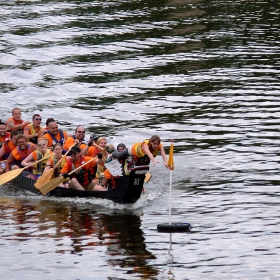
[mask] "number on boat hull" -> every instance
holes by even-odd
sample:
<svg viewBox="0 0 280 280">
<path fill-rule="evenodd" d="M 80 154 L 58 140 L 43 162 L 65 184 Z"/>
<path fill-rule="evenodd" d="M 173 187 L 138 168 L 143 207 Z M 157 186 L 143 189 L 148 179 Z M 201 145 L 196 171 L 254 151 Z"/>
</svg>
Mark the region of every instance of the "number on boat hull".
<svg viewBox="0 0 280 280">
<path fill-rule="evenodd" d="M 134 183 L 135 186 L 138 186 L 140 183 L 140 178 L 135 178 Z"/>
</svg>

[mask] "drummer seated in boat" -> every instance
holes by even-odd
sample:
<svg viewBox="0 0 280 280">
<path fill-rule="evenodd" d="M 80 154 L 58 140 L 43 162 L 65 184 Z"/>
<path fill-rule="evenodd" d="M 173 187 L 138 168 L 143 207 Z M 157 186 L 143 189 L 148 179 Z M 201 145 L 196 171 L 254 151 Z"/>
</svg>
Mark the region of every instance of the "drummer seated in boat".
<svg viewBox="0 0 280 280">
<path fill-rule="evenodd" d="M 61 170 L 61 176 L 64 176 L 65 178 L 70 177 L 69 187 L 75 189 L 79 190 L 96 191 L 107 191 L 104 187 L 94 184 L 93 180 L 95 177 L 95 169 L 98 164 L 104 164 L 101 152 L 97 155 L 95 160 L 92 159 L 92 157 L 84 156 L 81 155 L 81 150 L 78 146 L 73 146 L 68 154 L 71 156 L 67 158 L 67 161 Z M 92 161 L 87 164 L 69 176 L 68 173 L 76 169 L 82 165 L 91 160 Z"/>
<path fill-rule="evenodd" d="M 32 143 L 28 143 L 28 140 L 25 135 L 21 134 L 20 134 L 16 136 L 16 143 L 17 147 L 11 152 L 6 162 L 5 171 L 7 172 L 14 169 L 22 168 L 21 162 L 27 157 L 34 151 L 37 149 L 37 145 L 36 145 Z M 26 176 L 30 178 L 33 178 L 32 169 L 28 169 L 30 170 L 24 170 L 22 174 L 24 176 Z"/>
<path fill-rule="evenodd" d="M 51 149 L 47 149 L 47 142 L 45 138 L 39 138 L 37 144 L 38 148 L 26 157 L 21 163 L 22 166 L 30 166 L 31 169 L 32 167 L 33 179 L 37 180 L 41 175 L 42 175 L 49 157 L 52 153 Z M 41 160 L 41 159 L 46 158 L 46 159 L 34 164 L 34 162 Z"/>
</svg>

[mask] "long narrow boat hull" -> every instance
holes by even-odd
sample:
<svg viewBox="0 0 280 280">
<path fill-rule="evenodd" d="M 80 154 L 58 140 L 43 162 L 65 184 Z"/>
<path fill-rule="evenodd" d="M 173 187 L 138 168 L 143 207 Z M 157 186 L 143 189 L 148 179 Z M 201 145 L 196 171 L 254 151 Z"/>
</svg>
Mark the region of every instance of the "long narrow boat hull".
<svg viewBox="0 0 280 280">
<path fill-rule="evenodd" d="M 137 172 L 141 173 L 140 171 L 134 170 L 128 176 L 126 175 L 116 179 L 116 187 L 112 189 L 105 191 L 86 191 L 70 189 L 70 188 L 57 187 L 48 193 L 47 196 L 62 197 L 91 197 L 107 199 L 121 204 L 134 203 L 140 198 L 142 192 L 145 176 L 145 171 L 141 174 L 137 174 Z M 38 190 L 34 185 L 36 181 L 32 179 L 20 175 L 10 182 L 23 190 L 24 189 L 36 194 L 41 194 Z"/>
</svg>

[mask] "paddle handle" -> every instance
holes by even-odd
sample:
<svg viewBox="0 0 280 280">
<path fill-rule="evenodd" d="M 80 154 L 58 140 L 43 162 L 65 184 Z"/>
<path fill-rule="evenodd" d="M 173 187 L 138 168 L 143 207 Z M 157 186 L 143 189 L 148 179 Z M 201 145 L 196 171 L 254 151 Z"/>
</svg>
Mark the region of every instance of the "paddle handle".
<svg viewBox="0 0 280 280">
<path fill-rule="evenodd" d="M 104 160 L 106 160 L 106 152 L 105 154 L 103 153 L 104 151 L 107 152 L 105 151 L 107 150 L 98 145 L 94 143 L 92 144 L 98 147 L 98 148 L 102 150 L 102 152 Z"/>
<path fill-rule="evenodd" d="M 23 170 L 24 170 L 36 164 L 49 158 L 54 154 L 51 154 L 46 157 L 43 157 L 43 158 L 31 164 L 33 165 L 30 166 L 29 165 L 23 168 Z"/>
<path fill-rule="evenodd" d="M 92 161 L 96 159 L 96 157 L 95 157 L 91 159 L 80 166 L 69 173 L 67 174 L 70 175 L 76 171 L 80 169 Z"/>
<path fill-rule="evenodd" d="M 104 151 L 104 148 L 103 148 L 95 143 L 92 144 L 98 147 L 98 148 Z"/>
</svg>

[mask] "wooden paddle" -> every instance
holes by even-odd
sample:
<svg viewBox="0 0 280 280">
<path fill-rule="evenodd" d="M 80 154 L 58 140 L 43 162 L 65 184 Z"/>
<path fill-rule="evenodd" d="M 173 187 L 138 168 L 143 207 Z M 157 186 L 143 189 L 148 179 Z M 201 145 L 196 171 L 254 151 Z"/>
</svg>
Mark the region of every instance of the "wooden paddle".
<svg viewBox="0 0 280 280">
<path fill-rule="evenodd" d="M 10 181 L 22 173 L 24 170 L 29 168 L 31 166 L 26 166 L 26 167 L 18 169 L 14 169 L 7 172 L 1 175 L 0 176 L 0 185 L 2 185 Z M 43 158 L 33 163 L 32 166 L 42 161 L 47 159 L 53 155 L 49 155 L 49 156 Z"/>
<path fill-rule="evenodd" d="M 67 151 L 57 163 L 53 168 L 51 168 L 42 174 L 42 176 L 40 176 L 34 185 L 37 189 L 38 189 L 51 180 L 52 177 L 55 169 L 59 164 L 67 155 L 70 152 L 71 148 L 77 143 L 74 143 Z"/>
<path fill-rule="evenodd" d="M 92 143 L 92 145 L 96 146 L 100 149 L 103 150 L 105 149 L 95 143 Z"/>
<path fill-rule="evenodd" d="M 45 184 L 39 188 L 39 192 L 40 191 L 42 195 L 44 195 L 48 193 L 55 188 L 60 184 L 67 180 L 67 178 L 62 177 L 64 176 L 60 176 L 58 177 L 53 179 Z M 83 167 L 92 161 L 96 159 L 96 157 L 94 157 L 87 162 L 75 169 L 69 173 L 67 174 L 70 175 Z"/>
<path fill-rule="evenodd" d="M 152 176 L 152 174 L 148 172 L 149 173 L 146 173 L 145 177 L 144 182 L 147 183 L 149 182 Z"/>
</svg>

